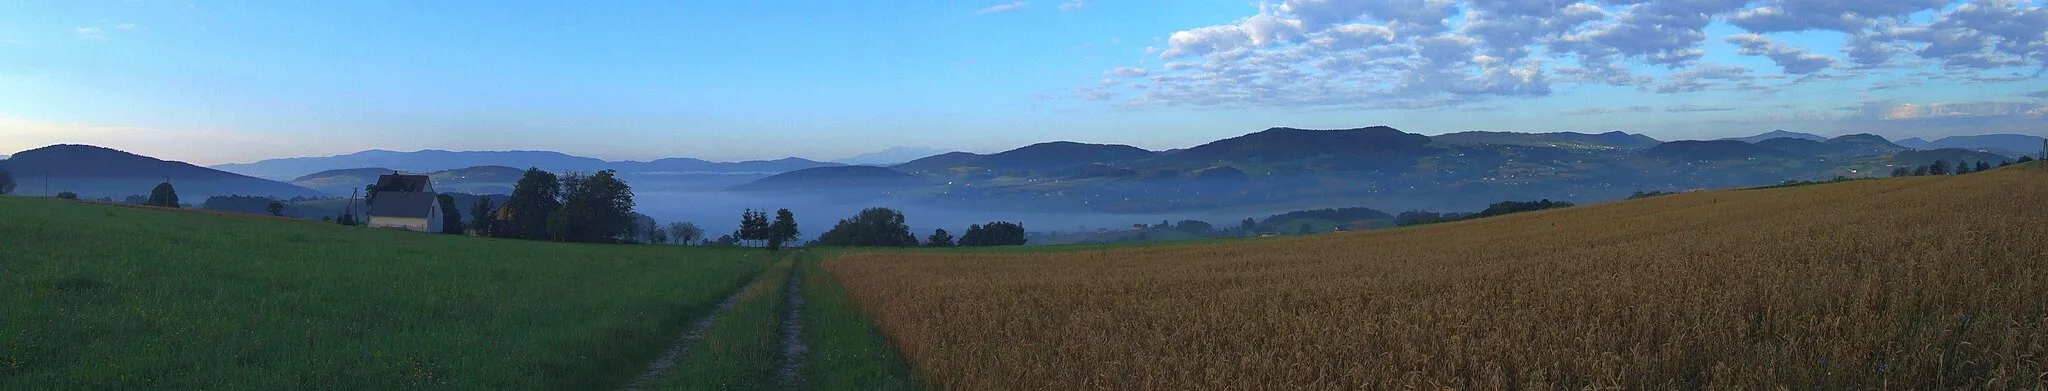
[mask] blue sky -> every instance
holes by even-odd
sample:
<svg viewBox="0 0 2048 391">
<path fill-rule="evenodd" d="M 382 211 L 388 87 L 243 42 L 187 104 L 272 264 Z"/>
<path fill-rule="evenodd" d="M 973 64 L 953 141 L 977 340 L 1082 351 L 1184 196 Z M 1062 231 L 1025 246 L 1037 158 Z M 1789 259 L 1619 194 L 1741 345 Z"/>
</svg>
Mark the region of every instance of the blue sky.
<svg viewBox="0 0 2048 391">
<path fill-rule="evenodd" d="M 0 154 L 57 143 L 88 143 L 203 164 L 384 149 L 545 149 L 618 160 L 684 156 L 723 160 L 783 157 L 839 158 L 901 145 L 990 152 L 1050 140 L 1130 144 L 1153 149 L 1180 148 L 1276 126 L 1344 128 L 1384 124 L 1427 135 L 1470 130 L 1575 131 L 1626 130 L 1665 139 L 1736 137 L 1780 128 L 1826 134 L 1873 132 L 1896 138 L 2043 131 L 2048 87 L 2040 75 L 2048 49 L 2048 14 L 2041 0 L 1644 0 L 1601 2 L 1557 0 L 1017 1 L 613 2 L 575 6 L 495 2 L 239 2 L 137 1 L 8 2 L 0 14 Z"/>
</svg>

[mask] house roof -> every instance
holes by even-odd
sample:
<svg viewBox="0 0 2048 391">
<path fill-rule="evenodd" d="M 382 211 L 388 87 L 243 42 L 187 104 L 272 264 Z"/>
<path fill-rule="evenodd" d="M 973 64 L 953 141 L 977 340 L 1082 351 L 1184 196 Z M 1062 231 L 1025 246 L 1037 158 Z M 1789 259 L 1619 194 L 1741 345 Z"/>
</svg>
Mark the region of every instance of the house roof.
<svg viewBox="0 0 2048 391">
<path fill-rule="evenodd" d="M 438 201 L 435 194 L 422 192 L 379 191 L 374 202 L 367 216 L 380 217 L 423 218 L 430 218 L 433 208 Z"/>
<path fill-rule="evenodd" d="M 430 181 L 430 177 L 423 175 L 407 175 L 394 173 L 380 176 L 374 188 L 377 192 L 420 192 L 426 190 Z"/>
</svg>

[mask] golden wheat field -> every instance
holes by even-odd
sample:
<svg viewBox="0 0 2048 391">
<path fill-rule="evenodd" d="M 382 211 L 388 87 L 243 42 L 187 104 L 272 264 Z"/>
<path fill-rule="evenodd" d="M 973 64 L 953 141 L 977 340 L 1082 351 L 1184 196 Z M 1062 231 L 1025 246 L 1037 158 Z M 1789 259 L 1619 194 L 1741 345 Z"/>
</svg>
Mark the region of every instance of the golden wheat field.
<svg viewBox="0 0 2048 391">
<path fill-rule="evenodd" d="M 2048 170 L 2015 168 L 1966 175 L 1873 180 L 1779 189 L 1702 192 L 1421 227 L 1295 238 L 1103 251 L 1002 254 L 884 252 L 847 255 L 825 263 L 932 387 L 947 389 L 1383 389 L 1400 388 L 1581 389 L 1585 388 L 2002 389 L 2042 387 L 2048 376 Z"/>
</svg>

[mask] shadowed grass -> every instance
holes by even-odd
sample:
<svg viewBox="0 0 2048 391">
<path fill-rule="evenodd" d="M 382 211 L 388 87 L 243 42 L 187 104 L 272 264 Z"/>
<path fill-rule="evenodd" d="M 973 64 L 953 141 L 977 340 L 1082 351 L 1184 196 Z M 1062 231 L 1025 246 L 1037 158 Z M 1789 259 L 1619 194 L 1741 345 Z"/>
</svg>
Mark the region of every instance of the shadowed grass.
<svg viewBox="0 0 2048 391">
<path fill-rule="evenodd" d="M 561 244 L 398 232 L 302 221 L 285 221 L 0 196 L 0 389 L 605 389 L 619 386 L 649 362 L 689 320 L 699 316 L 766 266 L 763 252 L 648 246 Z"/>
</svg>

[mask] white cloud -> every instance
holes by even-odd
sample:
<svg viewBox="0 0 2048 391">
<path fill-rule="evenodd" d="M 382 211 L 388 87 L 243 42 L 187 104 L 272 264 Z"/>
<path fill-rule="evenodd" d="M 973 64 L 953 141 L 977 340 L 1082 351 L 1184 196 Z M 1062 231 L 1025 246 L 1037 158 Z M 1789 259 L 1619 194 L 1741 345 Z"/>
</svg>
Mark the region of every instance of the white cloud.
<svg viewBox="0 0 2048 391">
<path fill-rule="evenodd" d="M 1104 73 L 1124 77 L 1138 77 L 1148 75 L 1148 70 L 1143 68 L 1127 67 L 1120 67 Z"/>
<path fill-rule="evenodd" d="M 1058 8 L 1061 11 L 1073 11 L 1085 8 L 1090 5 L 1090 0 L 1070 0 L 1059 5 Z"/>
<path fill-rule="evenodd" d="M 1024 1 L 1018 1 L 1010 3 L 995 5 L 983 8 L 975 12 L 976 15 L 983 15 L 997 13 L 1016 11 L 1020 10 L 1028 6 L 1028 2 Z"/>
<path fill-rule="evenodd" d="M 1781 67 L 1785 74 L 1802 75 L 1821 71 L 1833 65 L 1833 59 L 1827 56 L 1809 53 L 1807 49 L 1781 44 L 1758 34 L 1738 34 L 1727 37 L 1727 41 L 1740 47 L 1739 54 L 1754 56 L 1765 56 Z"/>
<path fill-rule="evenodd" d="M 115 26 L 116 29 L 125 30 L 130 30 L 134 29 L 138 27 L 136 24 L 130 23 L 123 23 Z"/>
<path fill-rule="evenodd" d="M 75 29 L 75 31 L 81 38 L 96 41 L 103 41 L 107 39 L 107 35 L 105 31 L 99 28 L 91 27 L 83 27 Z"/>
<path fill-rule="evenodd" d="M 1278 0 L 1260 5 L 1257 12 L 1231 22 L 1164 33 L 1165 46 L 1146 50 L 1167 64 L 1147 70 L 1145 86 L 1123 103 L 1135 105 L 1246 106 L 1332 106 L 1356 108 L 1414 108 L 1549 95 L 1555 84 L 1590 84 L 1632 87 L 1646 92 L 1673 93 L 1719 90 L 1769 92 L 1794 84 L 1858 79 L 1885 73 L 1870 70 L 1900 67 L 1946 66 L 1935 77 L 1978 83 L 2008 83 L 2039 79 L 2048 69 L 2048 12 L 2035 0 Z M 1841 32 L 1840 59 L 1758 34 L 1818 30 Z M 1707 64 L 1710 55 L 1749 55 L 1769 58 L 1775 66 L 1757 67 Z M 1708 28 L 1719 20 L 1749 32 L 1740 34 L 1709 33 Z M 1643 67 L 1666 68 L 1659 72 L 1638 72 Z M 1707 43 L 1732 43 L 1732 50 Z"/>
</svg>

